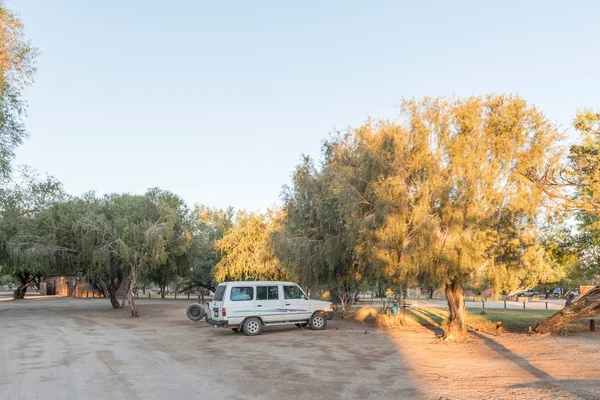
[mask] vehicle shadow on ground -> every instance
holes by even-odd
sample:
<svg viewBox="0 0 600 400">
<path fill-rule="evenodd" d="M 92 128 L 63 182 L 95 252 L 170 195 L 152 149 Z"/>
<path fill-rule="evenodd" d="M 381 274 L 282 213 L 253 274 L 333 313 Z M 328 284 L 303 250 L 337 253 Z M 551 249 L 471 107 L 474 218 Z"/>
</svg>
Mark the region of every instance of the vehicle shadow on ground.
<svg viewBox="0 0 600 400">
<path fill-rule="evenodd" d="M 537 381 L 510 386 L 510 388 L 537 388 L 553 390 L 560 389 L 568 392 L 574 396 L 592 399 L 598 399 L 598 393 L 593 393 L 586 390 L 581 386 L 598 387 L 600 384 L 600 379 L 572 379 L 560 380 L 555 378 L 549 374 L 533 365 L 525 358 L 513 352 L 509 349 L 492 338 L 480 333 L 471 331 L 470 334 L 475 337 L 482 340 L 484 344 L 501 356 L 512 362 L 520 368 L 535 377 Z"/>
</svg>

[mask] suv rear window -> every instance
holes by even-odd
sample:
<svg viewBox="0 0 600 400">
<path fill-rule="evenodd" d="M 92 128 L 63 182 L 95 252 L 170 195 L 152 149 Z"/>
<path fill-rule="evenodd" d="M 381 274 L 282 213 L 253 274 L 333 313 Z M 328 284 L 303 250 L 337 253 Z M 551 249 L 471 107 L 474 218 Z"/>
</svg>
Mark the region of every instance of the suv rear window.
<svg viewBox="0 0 600 400">
<path fill-rule="evenodd" d="M 232 287 L 230 295 L 230 299 L 233 301 L 246 301 L 253 300 L 253 287 Z"/>
<path fill-rule="evenodd" d="M 277 300 L 279 299 L 278 292 L 278 286 L 258 286 L 257 288 L 257 292 L 256 296 L 257 300 Z"/>
<path fill-rule="evenodd" d="M 226 286 L 222 285 L 224 286 L 219 286 L 216 290 L 213 301 L 222 301 L 224 296 Z"/>
</svg>

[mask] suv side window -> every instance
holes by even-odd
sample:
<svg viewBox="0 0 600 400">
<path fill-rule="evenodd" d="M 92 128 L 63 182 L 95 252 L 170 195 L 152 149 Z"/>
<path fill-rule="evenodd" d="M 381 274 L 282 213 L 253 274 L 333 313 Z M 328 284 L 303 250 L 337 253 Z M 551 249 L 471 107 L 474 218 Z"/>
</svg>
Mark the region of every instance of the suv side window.
<svg viewBox="0 0 600 400">
<path fill-rule="evenodd" d="M 287 299 L 302 299 L 304 298 L 304 294 L 298 286 L 284 286 L 284 298 Z"/>
<path fill-rule="evenodd" d="M 231 291 L 230 296 L 231 301 L 246 301 L 253 300 L 253 287 L 232 287 Z"/>
<path fill-rule="evenodd" d="M 222 285 L 223 286 L 219 286 L 216 290 L 213 301 L 222 301 L 224 296 L 226 286 Z"/>
<path fill-rule="evenodd" d="M 257 300 L 279 300 L 278 286 L 257 286 L 257 292 L 256 296 Z"/>
</svg>

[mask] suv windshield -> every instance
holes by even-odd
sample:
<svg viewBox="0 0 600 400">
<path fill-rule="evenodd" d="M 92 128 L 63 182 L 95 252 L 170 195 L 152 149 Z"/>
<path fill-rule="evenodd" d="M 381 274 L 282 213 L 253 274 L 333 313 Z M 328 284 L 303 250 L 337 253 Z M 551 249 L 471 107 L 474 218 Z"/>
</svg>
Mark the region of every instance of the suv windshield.
<svg viewBox="0 0 600 400">
<path fill-rule="evenodd" d="M 215 294 L 213 301 L 222 301 L 224 296 L 225 288 L 224 284 L 223 286 L 219 286 L 216 291 Z"/>
</svg>

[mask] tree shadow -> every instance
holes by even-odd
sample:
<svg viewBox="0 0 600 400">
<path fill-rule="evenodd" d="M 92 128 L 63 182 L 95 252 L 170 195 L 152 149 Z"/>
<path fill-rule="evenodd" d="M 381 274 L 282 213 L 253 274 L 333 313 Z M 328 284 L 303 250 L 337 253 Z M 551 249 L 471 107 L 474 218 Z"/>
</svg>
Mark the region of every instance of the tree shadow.
<svg viewBox="0 0 600 400">
<path fill-rule="evenodd" d="M 421 308 L 411 308 L 409 314 L 413 316 L 418 323 L 423 327 L 429 330 L 436 335 L 440 335 L 443 334 L 443 330 L 440 326 L 443 319 L 442 317 L 436 314 Z"/>
<path fill-rule="evenodd" d="M 598 393 L 589 392 L 585 387 L 596 388 L 600 383 L 600 379 L 572 379 L 560 380 L 555 378 L 544 371 L 536 367 L 523 357 L 514 353 L 509 349 L 495 340 L 483 334 L 471 331 L 470 334 L 477 338 L 481 339 L 487 346 L 503 357 L 517 365 L 520 368 L 535 377 L 538 381 L 524 383 L 511 386 L 509 388 L 530 388 L 553 389 L 558 389 L 566 391 L 572 395 L 588 399 L 598 399 Z"/>
</svg>

